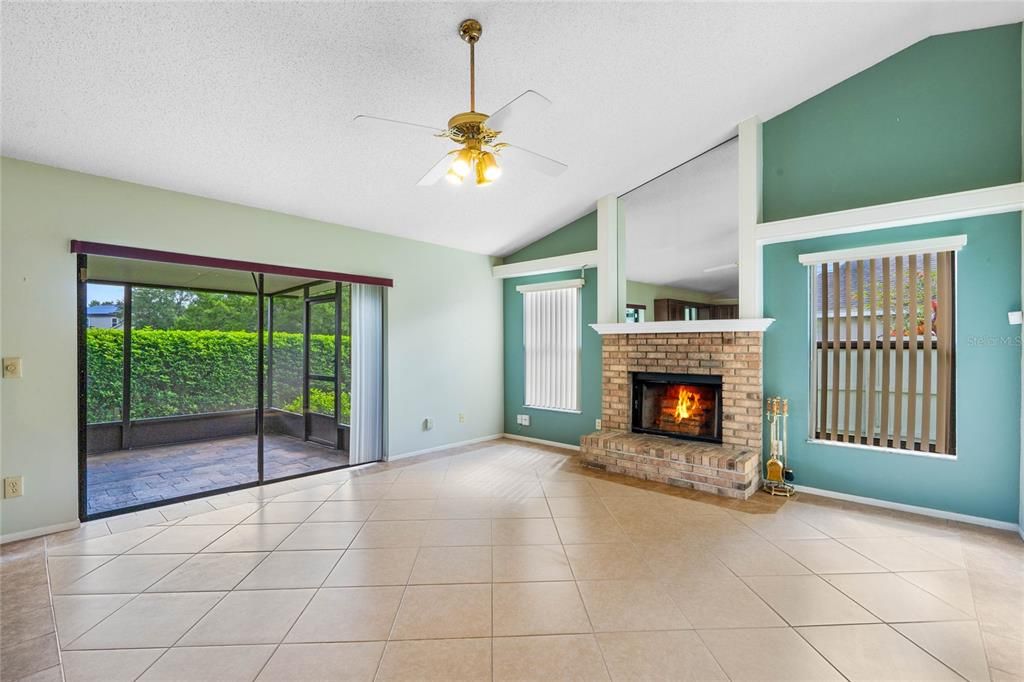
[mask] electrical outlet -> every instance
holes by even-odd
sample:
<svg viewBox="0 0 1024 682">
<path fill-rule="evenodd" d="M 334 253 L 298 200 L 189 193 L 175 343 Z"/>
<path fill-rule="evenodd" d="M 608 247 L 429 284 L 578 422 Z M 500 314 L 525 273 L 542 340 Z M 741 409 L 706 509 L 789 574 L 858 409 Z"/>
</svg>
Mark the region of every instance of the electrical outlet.
<svg viewBox="0 0 1024 682">
<path fill-rule="evenodd" d="M 2 359 L 3 377 L 8 378 L 22 378 L 22 359 L 19 357 L 8 357 Z"/>
<path fill-rule="evenodd" d="M 524 426 L 529 427 L 530 425 L 530 415 L 520 415 L 522 422 L 521 420 L 521 425 Z"/>
<path fill-rule="evenodd" d="M 433 423 L 432 419 L 428 417 L 424 419 L 422 423 L 422 427 L 424 431 L 430 431 L 433 427 Z"/>
<path fill-rule="evenodd" d="M 11 498 L 23 496 L 23 478 L 22 476 L 4 478 L 4 494 L 4 498 Z"/>
<path fill-rule="evenodd" d="M 602 421 L 599 417 L 598 419 L 595 419 L 595 426 L 596 430 L 601 430 L 602 426 Z"/>
<path fill-rule="evenodd" d="M 458 419 L 459 423 L 464 423 L 465 421 L 465 416 L 463 413 L 459 413 L 458 415 Z"/>
</svg>

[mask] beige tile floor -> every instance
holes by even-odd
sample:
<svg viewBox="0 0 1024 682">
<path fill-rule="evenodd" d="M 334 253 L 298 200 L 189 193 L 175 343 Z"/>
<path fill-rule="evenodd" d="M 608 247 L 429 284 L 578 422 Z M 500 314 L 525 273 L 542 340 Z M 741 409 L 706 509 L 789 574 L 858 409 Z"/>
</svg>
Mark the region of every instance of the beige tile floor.
<svg viewBox="0 0 1024 682">
<path fill-rule="evenodd" d="M 1017 535 L 809 497 L 786 501 L 760 496 L 744 503 L 588 472 L 564 452 L 505 440 L 412 460 L 332 473 L 84 525 L 74 531 L 4 547 L 2 679 L 64 680 L 303 680 L 552 679 L 833 680 L 1024 679 L 1024 545 Z"/>
</svg>

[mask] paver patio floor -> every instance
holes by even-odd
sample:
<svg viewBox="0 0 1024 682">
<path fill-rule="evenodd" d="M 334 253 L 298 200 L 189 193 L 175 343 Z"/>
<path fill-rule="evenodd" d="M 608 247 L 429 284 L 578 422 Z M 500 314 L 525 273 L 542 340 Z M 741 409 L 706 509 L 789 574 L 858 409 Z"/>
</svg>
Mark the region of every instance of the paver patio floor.
<svg viewBox="0 0 1024 682">
<path fill-rule="evenodd" d="M 87 457 L 88 513 L 93 514 L 253 482 L 257 476 L 257 440 L 254 435 L 119 451 Z M 348 463 L 347 453 L 282 435 L 266 434 L 264 447 L 265 479 L 269 480 L 341 466 Z"/>
</svg>

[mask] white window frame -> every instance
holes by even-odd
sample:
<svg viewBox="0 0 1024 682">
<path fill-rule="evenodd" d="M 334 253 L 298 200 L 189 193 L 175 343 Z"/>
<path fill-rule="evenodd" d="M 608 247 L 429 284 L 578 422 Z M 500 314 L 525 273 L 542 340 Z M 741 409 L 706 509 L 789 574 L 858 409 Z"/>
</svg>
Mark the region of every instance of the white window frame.
<svg viewBox="0 0 1024 682">
<path fill-rule="evenodd" d="M 581 345 L 582 341 L 581 316 L 581 290 L 585 283 L 584 279 L 571 279 L 516 286 L 516 290 L 523 295 L 523 306 L 524 408 L 578 414 L 582 412 L 580 408 L 581 395 Z M 531 355 L 531 336 L 537 337 L 530 314 L 532 303 L 527 300 L 529 296 L 544 292 L 571 290 L 572 320 L 565 320 L 560 339 L 552 338 L 559 333 L 553 329 L 541 330 L 549 342 L 563 344 L 565 353 L 562 358 L 563 364 L 568 364 L 568 370 L 562 372 L 563 379 L 567 373 L 572 375 L 571 389 L 567 395 L 553 383 L 559 379 L 553 374 L 545 374 L 543 367 L 533 367 L 539 361 Z M 530 383 L 533 377 L 539 377 L 552 383 L 545 386 L 534 386 Z M 553 311 L 542 311 L 538 314 L 551 314 Z M 550 325 L 554 320 L 544 320 Z"/>
</svg>

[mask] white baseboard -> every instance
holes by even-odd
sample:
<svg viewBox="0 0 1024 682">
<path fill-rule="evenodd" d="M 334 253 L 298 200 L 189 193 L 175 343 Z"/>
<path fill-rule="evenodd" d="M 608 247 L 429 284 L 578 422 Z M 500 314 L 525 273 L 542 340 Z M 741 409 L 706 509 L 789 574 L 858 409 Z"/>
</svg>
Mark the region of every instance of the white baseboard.
<svg viewBox="0 0 1024 682">
<path fill-rule="evenodd" d="M 544 445 L 576 451 L 580 449 L 579 445 L 574 445 L 553 441 L 535 438 L 514 434 L 504 433 L 503 436 L 505 438 Z"/>
<path fill-rule="evenodd" d="M 502 437 L 502 434 L 493 434 L 482 437 L 445 444 L 430 448 L 402 453 L 393 455 L 389 454 L 387 461 L 392 461 L 424 454 L 427 454 L 444 450 L 498 439 Z"/>
<path fill-rule="evenodd" d="M 794 485 L 795 489 L 799 492 L 872 506 L 900 511 L 987 527 L 1002 530 L 1017 532 L 1022 532 L 1018 524 L 929 508 L 899 503 L 878 499 L 859 496 L 828 490 L 799 485 Z"/>
<path fill-rule="evenodd" d="M 76 529 L 82 524 L 76 519 L 75 521 L 58 524 L 7 534 L 0 536 L 0 544 L 4 544 L 17 541 L 33 538 L 63 531 Z"/>
</svg>

